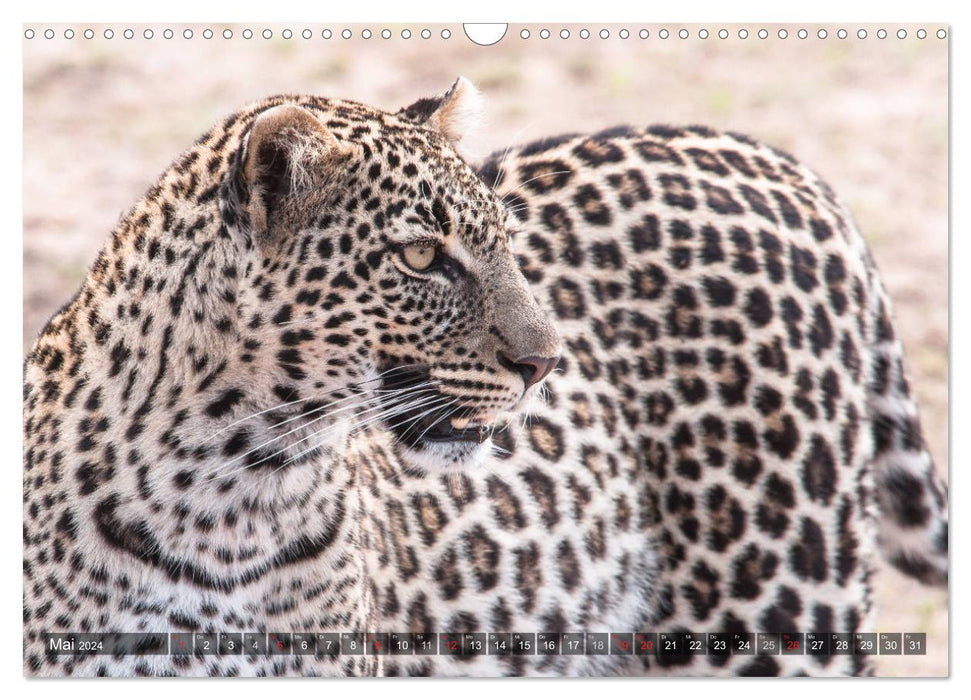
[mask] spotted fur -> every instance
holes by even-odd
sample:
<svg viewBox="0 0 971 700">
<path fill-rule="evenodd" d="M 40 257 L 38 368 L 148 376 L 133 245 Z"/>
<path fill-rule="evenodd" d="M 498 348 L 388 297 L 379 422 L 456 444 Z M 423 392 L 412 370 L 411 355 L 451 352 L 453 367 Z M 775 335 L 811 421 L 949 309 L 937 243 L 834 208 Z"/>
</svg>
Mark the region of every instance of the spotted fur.
<svg viewBox="0 0 971 700">
<path fill-rule="evenodd" d="M 45 654 L 39 639 L 44 631 L 452 631 L 871 631 L 871 578 L 877 544 L 894 565 L 928 584 L 947 578 L 946 495 L 923 443 L 887 296 L 849 214 L 823 181 L 791 157 L 739 135 L 698 128 L 626 128 L 543 140 L 492 156 L 474 170 L 455 152 L 456 121 L 473 88 L 461 80 L 446 94 L 391 114 L 350 102 L 303 96 L 278 96 L 241 110 L 213 127 L 179 158 L 113 232 L 77 295 L 49 321 L 26 359 L 24 393 L 24 666 L 31 675 L 270 675 L 857 674 L 871 672 L 864 656 L 688 657 L 671 660 L 620 656 L 394 657 L 68 657 Z M 489 416 L 496 430 L 484 442 L 432 443 L 389 424 L 418 409 L 455 416 Z M 426 275 L 403 268 L 399 250 L 415 240 L 431 241 L 448 255 Z M 539 390 L 516 358 L 559 356 L 559 367 Z"/>
</svg>

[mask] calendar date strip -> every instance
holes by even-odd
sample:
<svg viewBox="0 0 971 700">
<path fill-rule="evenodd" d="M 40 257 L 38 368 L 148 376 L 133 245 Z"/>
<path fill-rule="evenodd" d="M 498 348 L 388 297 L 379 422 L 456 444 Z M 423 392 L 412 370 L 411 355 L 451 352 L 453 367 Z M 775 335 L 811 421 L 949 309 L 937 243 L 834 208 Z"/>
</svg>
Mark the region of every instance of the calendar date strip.
<svg viewBox="0 0 971 700">
<path fill-rule="evenodd" d="M 171 632 L 139 633 L 91 633 L 55 632 L 43 634 L 44 653 L 80 657 L 96 655 L 117 656 L 187 655 L 198 656 L 263 656 L 301 654 L 319 657 L 357 655 L 529 656 L 534 655 L 645 655 L 663 657 L 697 655 L 922 655 L 926 653 L 926 633 L 844 633 L 822 632 L 794 633 L 595 632 L 557 633 L 461 633 L 439 632 L 417 633 L 293 633 L 271 632 L 197 633 Z"/>
</svg>

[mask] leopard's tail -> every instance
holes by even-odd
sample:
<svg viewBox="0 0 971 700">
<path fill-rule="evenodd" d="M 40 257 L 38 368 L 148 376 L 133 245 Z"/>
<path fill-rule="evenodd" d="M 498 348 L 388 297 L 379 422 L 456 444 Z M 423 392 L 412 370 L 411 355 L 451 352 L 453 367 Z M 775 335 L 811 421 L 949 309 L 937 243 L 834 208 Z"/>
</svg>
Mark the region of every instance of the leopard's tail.
<svg viewBox="0 0 971 700">
<path fill-rule="evenodd" d="M 904 370 L 902 345 L 894 330 L 889 299 L 878 281 L 871 302 L 874 314 L 869 353 L 868 409 L 874 445 L 873 472 L 877 504 L 879 509 L 878 542 L 883 555 L 897 569 L 927 584 L 946 585 L 948 577 L 948 510 L 947 487 L 940 477 L 923 438 L 917 407 Z"/>
</svg>

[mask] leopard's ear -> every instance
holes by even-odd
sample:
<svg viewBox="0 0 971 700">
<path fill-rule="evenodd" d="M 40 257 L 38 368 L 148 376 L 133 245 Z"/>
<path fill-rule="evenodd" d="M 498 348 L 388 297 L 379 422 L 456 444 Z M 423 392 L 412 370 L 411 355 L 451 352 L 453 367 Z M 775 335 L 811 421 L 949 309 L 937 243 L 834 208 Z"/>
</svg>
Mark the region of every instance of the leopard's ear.
<svg viewBox="0 0 971 700">
<path fill-rule="evenodd" d="M 435 98 L 423 98 L 399 111 L 398 115 L 411 122 L 425 125 L 440 132 L 453 144 L 457 144 L 461 141 L 468 141 L 474 137 L 484 118 L 484 97 L 468 78 L 459 77 L 447 92 Z"/>
<path fill-rule="evenodd" d="M 320 186 L 332 176 L 338 165 L 349 152 L 315 115 L 306 109 L 294 104 L 284 104 L 265 110 L 255 120 L 249 130 L 238 153 L 234 176 L 240 207 L 246 215 L 252 232 L 258 237 L 266 232 L 288 199 Z"/>
</svg>

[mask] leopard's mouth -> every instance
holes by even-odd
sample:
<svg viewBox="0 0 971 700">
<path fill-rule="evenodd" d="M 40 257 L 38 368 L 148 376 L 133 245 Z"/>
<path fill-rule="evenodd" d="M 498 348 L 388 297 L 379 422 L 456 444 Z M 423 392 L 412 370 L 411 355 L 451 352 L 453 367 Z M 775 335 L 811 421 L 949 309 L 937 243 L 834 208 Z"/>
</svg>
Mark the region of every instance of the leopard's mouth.
<svg viewBox="0 0 971 700">
<path fill-rule="evenodd" d="M 381 399 L 386 416 L 383 421 L 401 442 L 412 449 L 420 449 L 432 444 L 455 443 L 482 444 L 500 430 L 496 426 L 494 417 L 476 411 L 474 407 L 466 405 L 456 398 L 439 393 L 429 381 L 429 371 L 427 367 L 419 367 L 387 372 L 382 383 Z"/>
<path fill-rule="evenodd" d="M 466 442 L 480 444 L 486 441 L 493 434 L 493 426 L 486 424 L 472 424 L 470 418 L 451 418 L 443 417 L 421 429 L 417 442 L 437 443 L 458 442 Z M 393 424 L 392 430 L 396 429 Z M 411 443 L 412 447 L 417 446 Z"/>
</svg>

